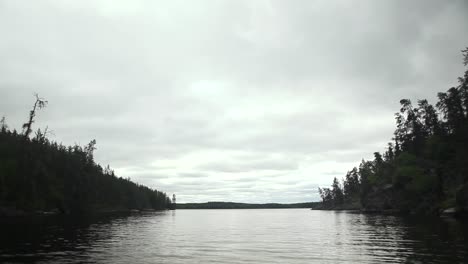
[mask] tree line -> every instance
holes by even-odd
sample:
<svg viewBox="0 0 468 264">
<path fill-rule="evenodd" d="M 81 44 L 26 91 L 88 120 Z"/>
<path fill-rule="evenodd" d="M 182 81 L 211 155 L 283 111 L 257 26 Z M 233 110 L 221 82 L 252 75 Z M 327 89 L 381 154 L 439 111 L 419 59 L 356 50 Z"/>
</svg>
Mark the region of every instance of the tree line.
<svg viewBox="0 0 468 264">
<path fill-rule="evenodd" d="M 226 202 L 207 202 L 205 203 L 189 203 L 177 204 L 176 207 L 178 209 L 273 209 L 296 208 L 310 208 L 317 204 L 313 202 L 304 203 L 282 204 L 277 203 L 255 204 L 244 203 Z"/>
<path fill-rule="evenodd" d="M 0 214 L 14 214 L 41 211 L 73 214 L 77 213 L 103 211 L 125 211 L 133 209 L 168 209 L 173 207 L 168 196 L 164 193 L 133 182 L 128 178 L 117 177 L 114 172 L 109 166 L 103 167 L 95 162 L 93 154 L 96 147 L 96 140 L 91 140 L 86 146 L 66 146 L 50 140 L 46 137 L 51 133 L 47 128 L 43 130 L 39 129 L 33 134 L 32 126 L 38 111 L 46 106 L 48 102 L 36 95 L 36 100 L 22 131 L 10 130 L 4 117 L 0 121 Z"/>
<path fill-rule="evenodd" d="M 364 160 L 356 167 L 347 172 L 342 181 L 335 178 L 330 188 L 318 188 L 322 201 L 321 208 L 328 209 L 363 209 L 369 211 L 386 211 L 432 213 L 436 214 L 451 207 L 456 211 L 468 211 L 468 70 L 466 70 L 463 77 L 459 77 L 457 86 L 437 94 L 438 100 L 434 107 L 426 99 L 418 100 L 415 105 L 408 99 L 400 100 L 401 108 L 395 115 L 396 125 L 394 136 L 383 153 L 375 152 L 373 160 L 368 161 Z M 468 49 L 462 50 L 464 66 L 468 66 Z"/>
</svg>

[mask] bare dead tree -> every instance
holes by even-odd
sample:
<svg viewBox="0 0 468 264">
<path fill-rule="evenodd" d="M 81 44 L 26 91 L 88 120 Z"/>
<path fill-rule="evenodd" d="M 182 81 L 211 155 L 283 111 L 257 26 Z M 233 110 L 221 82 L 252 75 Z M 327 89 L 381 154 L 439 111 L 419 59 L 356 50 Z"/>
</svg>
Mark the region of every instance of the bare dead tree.
<svg viewBox="0 0 468 264">
<path fill-rule="evenodd" d="M 48 129 L 48 127 L 47 125 L 44 131 L 43 132 L 40 128 L 35 132 L 35 136 L 34 139 L 40 142 L 45 142 L 49 134 L 50 135 L 55 135 L 53 131 Z"/>
<path fill-rule="evenodd" d="M 36 99 L 36 100 L 31 111 L 30 110 L 29 118 L 28 122 L 24 123 L 22 127 L 23 129 L 23 134 L 25 138 L 28 138 L 30 134 L 32 131 L 31 127 L 35 120 L 34 119 L 36 115 L 36 111 L 43 108 L 47 106 L 48 101 L 47 101 L 40 97 L 39 96 L 36 92 L 34 95 Z"/>
<path fill-rule="evenodd" d="M 6 120 L 4 116 L 3 116 L 0 121 L 0 129 L 3 133 L 4 132 L 7 130 L 8 126 L 6 124 Z"/>
</svg>

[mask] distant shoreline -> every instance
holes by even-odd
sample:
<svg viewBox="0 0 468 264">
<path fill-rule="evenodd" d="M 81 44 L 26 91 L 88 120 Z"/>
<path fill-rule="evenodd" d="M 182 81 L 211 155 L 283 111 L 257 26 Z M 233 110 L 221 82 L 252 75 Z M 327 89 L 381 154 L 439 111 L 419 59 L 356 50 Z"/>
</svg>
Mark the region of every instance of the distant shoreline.
<svg viewBox="0 0 468 264">
<path fill-rule="evenodd" d="M 306 208 L 310 209 L 320 203 L 320 202 L 291 203 L 289 204 L 272 203 L 256 204 L 246 203 L 224 202 L 207 202 L 205 203 L 180 203 L 176 204 L 176 209 L 277 209 L 300 208 Z"/>
</svg>

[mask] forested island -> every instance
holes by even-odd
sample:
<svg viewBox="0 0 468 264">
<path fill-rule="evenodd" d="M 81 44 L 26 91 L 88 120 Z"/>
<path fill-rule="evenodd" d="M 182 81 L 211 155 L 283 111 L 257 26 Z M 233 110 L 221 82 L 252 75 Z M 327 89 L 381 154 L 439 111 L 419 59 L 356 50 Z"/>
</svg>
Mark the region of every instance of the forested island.
<svg viewBox="0 0 468 264">
<path fill-rule="evenodd" d="M 435 106 L 429 104 L 427 100 L 418 100 L 416 106 L 408 99 L 400 100 L 401 108 L 396 115 L 396 128 L 393 139 L 383 154 L 379 152 L 374 152 L 374 159 L 369 161 L 363 160 L 358 167 L 352 168 L 345 176 L 341 182 L 335 177 L 331 188 L 318 188 L 323 202 L 314 209 L 357 209 L 369 212 L 389 212 L 435 214 L 446 213 L 466 213 L 468 209 L 468 70 L 458 80 L 459 84 L 445 92 L 437 93 L 438 101 Z M 468 67 L 468 48 L 462 51 L 464 65 Z"/>
<path fill-rule="evenodd" d="M 128 178 L 117 177 L 109 166 L 103 167 L 95 162 L 93 155 L 95 149 L 96 141 L 92 140 L 85 146 L 67 146 L 51 141 L 47 138 L 48 130 L 39 129 L 33 134 L 32 128 L 37 112 L 47 105 L 47 101 L 36 95 L 36 100 L 30 113 L 28 121 L 24 123 L 22 132 L 9 129 L 4 116 L 0 122 L 0 215 L 16 215 L 36 213 L 48 213 L 79 214 L 91 212 L 118 212 L 134 210 L 159 210 L 173 208 L 168 196 L 164 193 L 133 182 Z"/>
<path fill-rule="evenodd" d="M 224 202 L 209 202 L 205 203 L 189 203 L 177 204 L 176 207 L 178 209 L 275 209 L 298 208 L 310 208 L 318 205 L 318 202 L 298 203 L 286 204 L 274 203 L 256 204 L 246 203 Z"/>
</svg>

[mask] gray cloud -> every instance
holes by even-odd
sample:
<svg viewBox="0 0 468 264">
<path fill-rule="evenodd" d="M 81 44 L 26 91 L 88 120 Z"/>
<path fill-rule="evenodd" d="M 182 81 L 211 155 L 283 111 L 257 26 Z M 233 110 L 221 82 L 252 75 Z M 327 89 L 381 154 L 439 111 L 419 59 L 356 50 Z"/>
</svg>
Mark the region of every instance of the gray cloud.
<svg viewBox="0 0 468 264">
<path fill-rule="evenodd" d="M 98 140 L 96 160 L 102 164 L 110 164 L 118 174 L 170 193 L 176 192 L 181 202 L 220 200 L 251 202 L 298 202 L 318 199 L 315 187 L 329 184 L 334 176 L 341 177 L 363 158 L 371 158 L 374 151 L 382 150 L 392 136 L 394 118 L 400 98 L 435 100 L 436 92 L 450 88 L 462 72 L 460 50 L 467 45 L 468 5 L 466 1 L 361 1 L 357 3 L 348 1 L 169 1 L 67 1 L 45 0 L 26 3 L 10 0 L 0 1 L 0 115 L 5 115 L 10 127 L 19 128 L 26 118 L 35 91 L 50 101 L 48 107 L 39 113 L 36 127 L 49 126 L 55 133 L 53 139 L 66 144 L 85 144 L 92 139 Z"/>
<path fill-rule="evenodd" d="M 294 162 L 289 160 L 285 157 L 282 158 L 272 159 L 257 160 L 251 161 L 239 161 L 239 160 L 235 162 L 227 160 L 224 161 L 220 160 L 210 163 L 204 164 L 198 167 L 201 170 L 215 171 L 222 172 L 232 173 L 241 172 L 246 172 L 267 170 L 282 171 L 288 171 L 297 169 L 298 165 Z"/>
</svg>

